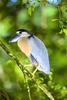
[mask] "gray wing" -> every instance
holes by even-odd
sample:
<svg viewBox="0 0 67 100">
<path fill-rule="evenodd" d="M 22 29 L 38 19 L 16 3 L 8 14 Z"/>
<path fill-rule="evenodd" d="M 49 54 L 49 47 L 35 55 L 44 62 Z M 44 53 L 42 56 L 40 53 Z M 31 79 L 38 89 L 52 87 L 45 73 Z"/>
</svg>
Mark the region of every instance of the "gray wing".
<svg viewBox="0 0 67 100">
<path fill-rule="evenodd" d="M 34 57 L 37 61 L 41 67 L 37 69 L 44 72 L 47 74 L 49 74 L 50 70 L 49 60 L 48 55 L 47 49 L 46 48 L 42 41 L 35 36 L 31 38 L 30 37 L 30 42 L 31 48 L 30 52 Z"/>
</svg>

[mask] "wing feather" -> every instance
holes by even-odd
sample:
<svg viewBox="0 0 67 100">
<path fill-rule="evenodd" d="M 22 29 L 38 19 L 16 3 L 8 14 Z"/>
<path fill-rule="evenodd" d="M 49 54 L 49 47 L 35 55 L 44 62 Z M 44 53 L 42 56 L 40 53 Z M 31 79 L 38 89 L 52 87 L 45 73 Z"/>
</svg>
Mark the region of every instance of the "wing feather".
<svg viewBox="0 0 67 100">
<path fill-rule="evenodd" d="M 49 60 L 48 55 L 47 49 L 46 48 L 43 42 L 35 36 L 31 38 L 30 37 L 30 42 L 31 48 L 30 52 L 34 57 L 40 65 L 41 67 L 37 69 L 44 72 L 47 74 L 49 74 L 50 70 Z"/>
</svg>

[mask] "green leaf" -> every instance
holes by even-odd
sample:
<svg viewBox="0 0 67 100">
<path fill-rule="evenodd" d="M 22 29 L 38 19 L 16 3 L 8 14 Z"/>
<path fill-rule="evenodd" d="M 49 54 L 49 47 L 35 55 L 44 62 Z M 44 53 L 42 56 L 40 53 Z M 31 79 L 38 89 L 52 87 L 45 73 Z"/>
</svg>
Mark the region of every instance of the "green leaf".
<svg viewBox="0 0 67 100">
<path fill-rule="evenodd" d="M 67 29 L 63 29 L 63 31 L 67 36 Z"/>
<path fill-rule="evenodd" d="M 32 4 L 30 4 L 30 7 L 28 9 L 28 13 L 31 17 L 32 13 L 33 11 L 34 13 L 34 5 Z"/>
</svg>

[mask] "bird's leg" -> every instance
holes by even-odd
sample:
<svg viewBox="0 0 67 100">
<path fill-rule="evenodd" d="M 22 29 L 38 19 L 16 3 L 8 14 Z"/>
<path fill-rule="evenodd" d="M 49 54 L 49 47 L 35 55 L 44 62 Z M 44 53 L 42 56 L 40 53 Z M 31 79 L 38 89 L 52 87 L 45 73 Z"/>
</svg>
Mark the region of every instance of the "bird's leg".
<svg viewBox="0 0 67 100">
<path fill-rule="evenodd" d="M 39 64 L 34 71 L 33 70 L 32 77 L 34 77 L 34 75 L 40 66 Z M 33 64 L 27 64 L 29 65 L 24 65 L 24 67 L 33 66 Z"/>
<path fill-rule="evenodd" d="M 38 65 L 32 74 L 34 78 L 34 75 L 40 66 L 41 65 Z"/>
</svg>

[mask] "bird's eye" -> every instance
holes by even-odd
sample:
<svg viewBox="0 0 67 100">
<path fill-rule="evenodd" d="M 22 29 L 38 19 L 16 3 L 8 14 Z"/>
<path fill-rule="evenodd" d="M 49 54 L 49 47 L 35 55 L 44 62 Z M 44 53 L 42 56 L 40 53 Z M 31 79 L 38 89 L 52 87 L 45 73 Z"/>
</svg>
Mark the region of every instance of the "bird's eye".
<svg viewBox="0 0 67 100">
<path fill-rule="evenodd" d="M 19 33 L 20 34 L 22 34 L 21 30 Z"/>
</svg>

